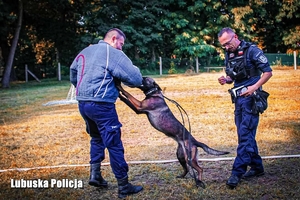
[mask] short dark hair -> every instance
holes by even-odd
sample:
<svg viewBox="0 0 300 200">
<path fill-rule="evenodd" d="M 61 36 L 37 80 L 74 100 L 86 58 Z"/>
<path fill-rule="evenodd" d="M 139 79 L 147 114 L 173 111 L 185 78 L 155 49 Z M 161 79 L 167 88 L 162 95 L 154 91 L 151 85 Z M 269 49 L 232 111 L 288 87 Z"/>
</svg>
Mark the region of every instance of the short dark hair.
<svg viewBox="0 0 300 200">
<path fill-rule="evenodd" d="M 114 31 L 115 31 L 119 34 L 118 35 L 123 37 L 125 41 L 126 37 L 124 33 L 122 33 L 124 32 L 117 28 L 113 28 L 108 31 L 107 32 L 105 36 L 105 38 L 109 36 L 109 32 L 110 33 Z"/>
<path fill-rule="evenodd" d="M 224 27 L 226 28 L 222 28 L 220 32 L 218 33 L 218 37 L 220 37 L 226 32 L 227 33 L 231 33 L 235 34 L 235 31 L 232 29 L 228 27 Z"/>
</svg>

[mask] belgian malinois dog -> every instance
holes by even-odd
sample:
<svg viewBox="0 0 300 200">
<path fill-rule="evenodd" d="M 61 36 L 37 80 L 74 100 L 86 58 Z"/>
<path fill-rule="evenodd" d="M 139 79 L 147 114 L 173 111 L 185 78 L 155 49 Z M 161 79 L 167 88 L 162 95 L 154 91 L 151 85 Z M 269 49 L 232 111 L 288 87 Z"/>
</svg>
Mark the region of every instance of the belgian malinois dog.
<svg viewBox="0 0 300 200">
<path fill-rule="evenodd" d="M 194 175 L 197 187 L 200 186 L 205 188 L 205 185 L 202 181 L 202 176 L 203 170 L 198 164 L 197 158 L 198 152 L 197 147 L 201 147 L 203 150 L 209 154 L 216 155 L 222 155 L 227 154 L 230 152 L 220 151 L 216 150 L 209 147 L 207 145 L 196 140 L 191 134 L 184 126 L 181 122 L 179 122 L 170 109 L 166 103 L 160 87 L 152 78 L 148 77 L 143 77 L 143 81 L 142 85 L 138 88 L 142 90 L 146 96 L 144 100 L 140 101 L 135 98 L 131 94 L 124 90 L 121 84 L 116 84 L 119 91 L 120 91 L 119 98 L 138 114 L 146 114 L 150 123 L 154 128 L 163 133 L 169 137 L 173 138 L 178 144 L 177 153 L 177 157 L 184 171 L 178 178 L 184 178 L 189 171 L 187 166 L 189 165 L 198 172 L 198 176 Z"/>
</svg>

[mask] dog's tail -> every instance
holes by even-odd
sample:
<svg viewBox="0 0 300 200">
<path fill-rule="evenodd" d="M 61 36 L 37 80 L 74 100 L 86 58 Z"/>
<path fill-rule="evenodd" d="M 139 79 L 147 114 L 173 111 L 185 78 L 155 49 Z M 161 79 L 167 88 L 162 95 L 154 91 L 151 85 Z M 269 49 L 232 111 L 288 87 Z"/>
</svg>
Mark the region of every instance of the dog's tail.
<svg viewBox="0 0 300 200">
<path fill-rule="evenodd" d="M 211 148 L 205 144 L 195 140 L 194 144 L 198 147 L 200 147 L 207 153 L 213 155 L 220 155 L 229 154 L 229 152 L 216 150 L 212 148 Z"/>
</svg>

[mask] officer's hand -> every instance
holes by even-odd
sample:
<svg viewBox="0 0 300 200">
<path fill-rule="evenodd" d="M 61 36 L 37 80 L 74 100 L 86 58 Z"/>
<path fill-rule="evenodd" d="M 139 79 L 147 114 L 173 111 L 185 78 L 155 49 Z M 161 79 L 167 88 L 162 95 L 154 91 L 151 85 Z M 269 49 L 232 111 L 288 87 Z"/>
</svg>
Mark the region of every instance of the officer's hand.
<svg viewBox="0 0 300 200">
<path fill-rule="evenodd" d="M 222 75 L 219 79 L 218 77 L 218 82 L 222 85 L 226 84 L 227 79 L 223 76 Z"/>
<path fill-rule="evenodd" d="M 249 86 L 248 85 L 247 90 L 240 94 L 240 96 L 245 96 L 246 97 L 251 95 L 256 91 L 256 87 L 252 85 L 253 86 Z"/>
</svg>

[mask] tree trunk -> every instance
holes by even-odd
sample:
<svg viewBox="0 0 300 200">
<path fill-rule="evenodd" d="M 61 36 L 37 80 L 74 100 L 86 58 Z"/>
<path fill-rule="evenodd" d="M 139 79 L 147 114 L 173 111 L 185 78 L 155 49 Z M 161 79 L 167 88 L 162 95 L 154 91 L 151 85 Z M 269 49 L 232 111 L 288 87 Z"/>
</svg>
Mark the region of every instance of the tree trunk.
<svg viewBox="0 0 300 200">
<path fill-rule="evenodd" d="M 156 48 L 152 47 L 152 57 L 151 61 L 154 62 L 156 61 L 155 49 Z"/>
<path fill-rule="evenodd" d="M 134 47 L 135 49 L 135 59 L 138 60 L 139 59 L 138 48 L 139 47 Z"/>
<path fill-rule="evenodd" d="M 9 54 L 4 71 L 3 77 L 2 80 L 2 88 L 7 88 L 9 87 L 10 79 L 10 74 L 11 74 L 14 57 L 18 41 L 21 28 L 22 24 L 23 10 L 23 4 L 22 0 L 20 0 L 18 1 L 19 7 L 18 20 L 17 25 L 12 43 Z"/>
</svg>

